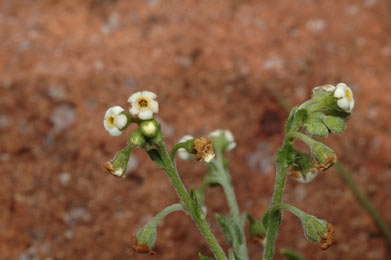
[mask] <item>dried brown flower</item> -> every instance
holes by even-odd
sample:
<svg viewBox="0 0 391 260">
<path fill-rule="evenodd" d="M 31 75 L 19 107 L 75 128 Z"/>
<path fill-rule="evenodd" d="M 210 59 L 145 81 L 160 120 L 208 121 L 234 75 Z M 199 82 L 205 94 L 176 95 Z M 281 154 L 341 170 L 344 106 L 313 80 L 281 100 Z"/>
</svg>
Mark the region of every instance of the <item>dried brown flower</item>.
<svg viewBox="0 0 391 260">
<path fill-rule="evenodd" d="M 214 146 L 211 140 L 207 136 L 203 136 L 199 138 L 196 138 L 194 141 L 194 147 L 196 151 L 196 160 L 199 161 L 202 159 L 203 160 L 206 162 L 210 162 L 215 156 L 214 150 Z"/>
</svg>

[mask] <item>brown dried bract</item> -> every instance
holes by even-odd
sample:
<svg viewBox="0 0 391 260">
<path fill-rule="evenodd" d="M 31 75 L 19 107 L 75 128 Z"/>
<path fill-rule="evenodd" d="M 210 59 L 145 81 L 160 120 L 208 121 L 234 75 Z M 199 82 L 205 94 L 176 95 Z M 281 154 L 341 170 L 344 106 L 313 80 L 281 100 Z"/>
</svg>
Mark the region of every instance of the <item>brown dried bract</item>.
<svg viewBox="0 0 391 260">
<path fill-rule="evenodd" d="M 257 244 L 259 244 L 264 247 L 266 242 L 266 237 L 255 236 L 251 238 L 251 241 Z"/>
<path fill-rule="evenodd" d="M 337 159 L 337 157 L 335 156 L 328 156 L 326 159 L 326 163 L 324 164 L 317 161 L 315 161 L 315 165 L 319 170 L 324 171 L 331 167 L 336 163 Z"/>
<path fill-rule="evenodd" d="M 203 137 L 197 138 L 194 141 L 194 147 L 196 151 L 196 160 L 199 161 L 202 159 L 208 162 L 214 157 L 214 146 L 210 139 L 206 136 L 201 136 Z"/>
<path fill-rule="evenodd" d="M 134 235 L 131 239 L 132 246 L 135 251 L 136 252 L 142 254 L 147 254 L 154 255 L 157 253 L 149 248 L 146 244 L 138 244 L 137 238 Z"/>
<path fill-rule="evenodd" d="M 329 248 L 332 243 L 334 239 L 334 236 L 335 228 L 332 224 L 328 223 L 328 230 L 325 234 L 321 236 L 320 248 L 323 250 L 325 250 Z"/>
</svg>

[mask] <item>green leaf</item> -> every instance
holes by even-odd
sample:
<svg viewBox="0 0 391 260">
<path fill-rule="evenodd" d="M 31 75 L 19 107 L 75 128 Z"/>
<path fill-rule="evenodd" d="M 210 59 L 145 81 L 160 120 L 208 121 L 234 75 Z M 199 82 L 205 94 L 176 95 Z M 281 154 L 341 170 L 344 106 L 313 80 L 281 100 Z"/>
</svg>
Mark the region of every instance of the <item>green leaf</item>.
<svg viewBox="0 0 391 260">
<path fill-rule="evenodd" d="M 304 124 L 304 123 L 307 119 L 308 118 L 308 114 L 307 110 L 303 109 L 300 109 L 296 111 L 294 118 L 296 124 L 300 126 Z"/>
<path fill-rule="evenodd" d="M 203 214 L 201 205 L 199 201 L 198 200 L 198 196 L 197 192 L 193 189 L 191 189 L 190 194 L 190 196 L 192 200 L 192 205 L 193 209 L 196 214 L 197 217 L 200 217 L 202 213 Z"/>
<path fill-rule="evenodd" d="M 306 259 L 296 252 L 294 250 L 290 249 L 282 249 L 281 248 L 280 253 L 283 255 L 289 260 L 306 260 Z"/>
<path fill-rule="evenodd" d="M 156 149 L 152 149 L 146 152 L 148 153 L 148 154 L 152 161 L 153 161 L 157 164 L 162 168 L 165 168 L 166 167 L 159 153 Z"/>
<path fill-rule="evenodd" d="M 319 113 L 314 113 L 305 121 L 304 126 L 306 131 L 310 136 L 327 137 L 329 133 L 329 132 L 328 128 L 325 126 L 321 120 L 321 114 Z"/>
<path fill-rule="evenodd" d="M 230 244 L 233 244 L 233 238 L 234 234 L 233 234 L 231 226 L 233 225 L 233 221 L 230 218 L 220 214 L 216 213 L 215 216 L 220 226 L 226 241 Z"/>
<path fill-rule="evenodd" d="M 199 255 L 200 259 L 201 260 L 215 260 L 212 258 L 203 256 L 200 252 L 198 255 Z"/>
<path fill-rule="evenodd" d="M 332 133 L 337 134 L 341 134 L 345 131 L 346 127 L 346 121 L 343 119 L 338 117 L 332 116 L 323 116 L 322 119 L 323 122 Z"/>
</svg>

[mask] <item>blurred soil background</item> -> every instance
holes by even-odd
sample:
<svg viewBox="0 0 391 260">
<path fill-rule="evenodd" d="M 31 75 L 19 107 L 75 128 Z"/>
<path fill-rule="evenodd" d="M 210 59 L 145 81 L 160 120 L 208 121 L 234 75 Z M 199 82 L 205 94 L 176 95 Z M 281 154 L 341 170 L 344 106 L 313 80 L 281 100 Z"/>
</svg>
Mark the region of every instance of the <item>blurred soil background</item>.
<svg viewBox="0 0 391 260">
<path fill-rule="evenodd" d="M 288 113 L 269 90 L 272 89 L 292 104 L 298 104 L 309 98 L 313 87 L 328 83 L 346 82 L 353 90 L 357 104 L 344 136 L 330 136 L 326 142 L 334 149 L 389 225 L 391 225 L 391 146 L 390 129 L 391 107 L 391 15 L 390 2 L 385 0 L 281 0 L 277 1 L 253 0 L 168 0 L 84 0 L 0 0 L 0 260 L 69 259 L 166 259 L 195 260 L 198 252 L 211 256 L 209 249 L 191 220 L 182 213 L 174 213 L 160 225 L 156 247 L 157 256 L 136 255 L 130 247 L 130 238 L 160 210 L 178 200 L 165 174 L 140 149 L 132 154 L 128 176 L 124 179 L 117 179 L 107 173 L 102 165 L 127 143 L 129 131 L 117 138 L 111 138 L 102 126 L 103 115 L 109 106 L 116 105 L 127 107 L 127 98 L 136 91 L 149 90 L 157 93 L 160 106 L 159 118 L 168 143 L 170 147 L 185 134 L 200 136 L 218 128 L 228 128 L 234 133 L 238 146 L 230 155 L 232 177 L 241 210 L 250 212 L 258 218 L 263 216 L 271 199 L 274 181 L 274 158 L 283 138 L 283 126 Z M 323 251 L 306 240 L 298 220 L 287 212 L 284 216 L 276 247 L 291 247 L 309 259 L 380 260 L 390 259 L 390 246 L 334 169 L 330 169 L 307 186 L 288 179 L 284 200 L 337 226 L 336 240 L 330 249 Z M 187 188 L 200 186 L 206 166 L 193 162 L 177 162 Z M 207 191 L 208 217 L 215 232 L 219 232 L 212 212 L 228 213 L 222 190 L 216 188 Z M 250 243 L 251 259 L 261 259 L 261 246 Z M 284 259 L 278 253 L 276 259 Z"/>
</svg>

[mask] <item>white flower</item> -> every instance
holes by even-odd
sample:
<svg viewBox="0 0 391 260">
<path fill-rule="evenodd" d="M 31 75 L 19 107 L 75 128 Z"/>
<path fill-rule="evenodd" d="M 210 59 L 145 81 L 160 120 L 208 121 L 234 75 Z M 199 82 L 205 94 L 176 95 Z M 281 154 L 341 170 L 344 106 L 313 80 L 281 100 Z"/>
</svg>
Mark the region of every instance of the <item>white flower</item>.
<svg viewBox="0 0 391 260">
<path fill-rule="evenodd" d="M 334 97 L 338 99 L 337 103 L 338 107 L 345 111 L 346 112 L 351 112 L 354 106 L 354 101 L 353 94 L 350 88 L 344 83 L 339 83 L 338 85 L 337 83 L 336 89 L 334 93 Z"/>
<path fill-rule="evenodd" d="M 192 154 L 186 151 L 187 150 L 183 148 L 179 148 L 181 149 L 178 149 L 178 155 L 180 159 L 185 160 L 190 160 L 194 158 L 194 154 Z M 190 135 L 185 135 L 180 139 L 178 143 L 189 141 L 189 140 L 194 139 L 194 137 Z"/>
<path fill-rule="evenodd" d="M 308 183 L 315 179 L 319 172 L 319 170 L 315 168 L 310 168 L 307 173 L 304 176 L 302 172 L 298 170 L 288 169 L 288 173 L 294 180 L 299 182 L 302 183 Z"/>
<path fill-rule="evenodd" d="M 152 119 L 154 113 L 158 113 L 159 108 L 158 106 L 158 102 L 154 99 L 158 96 L 154 93 L 149 91 L 141 91 L 134 94 L 129 97 L 128 102 L 132 104 L 129 110 L 132 115 L 142 120 Z"/>
<path fill-rule="evenodd" d="M 123 175 L 123 169 L 121 168 L 113 168 L 113 165 L 109 162 L 108 162 L 104 164 L 104 167 L 113 175 L 117 177 L 122 177 Z"/>
<path fill-rule="evenodd" d="M 127 123 L 127 116 L 121 113 L 125 110 L 119 106 L 113 106 L 115 107 L 110 107 L 106 112 L 103 120 L 104 128 L 108 131 L 111 136 L 118 136 L 122 134 L 122 133 L 121 129 L 125 127 Z"/>
<path fill-rule="evenodd" d="M 213 138 L 214 137 L 218 137 L 222 136 L 223 137 L 225 142 L 226 142 L 225 151 L 230 151 L 236 147 L 236 143 L 234 139 L 234 137 L 231 131 L 229 130 L 224 130 L 218 129 L 209 134 L 209 137 Z"/>
</svg>

